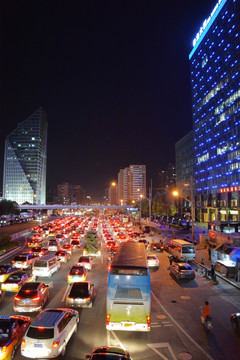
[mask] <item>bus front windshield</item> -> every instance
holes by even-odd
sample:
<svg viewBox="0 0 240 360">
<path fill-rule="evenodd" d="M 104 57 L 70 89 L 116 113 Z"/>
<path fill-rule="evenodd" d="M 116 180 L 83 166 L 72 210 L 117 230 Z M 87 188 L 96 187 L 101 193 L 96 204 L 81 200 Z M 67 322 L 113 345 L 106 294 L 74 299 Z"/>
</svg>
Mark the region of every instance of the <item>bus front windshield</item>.
<svg viewBox="0 0 240 360">
<path fill-rule="evenodd" d="M 193 246 L 183 246 L 182 249 L 182 253 L 189 254 L 195 253 L 195 250 Z"/>
</svg>

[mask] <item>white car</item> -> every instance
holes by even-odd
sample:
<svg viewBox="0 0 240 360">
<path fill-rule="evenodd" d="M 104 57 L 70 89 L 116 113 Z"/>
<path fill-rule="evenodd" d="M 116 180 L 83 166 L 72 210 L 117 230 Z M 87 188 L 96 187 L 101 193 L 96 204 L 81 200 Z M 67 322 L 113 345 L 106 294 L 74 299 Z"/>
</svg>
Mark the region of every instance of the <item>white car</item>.
<svg viewBox="0 0 240 360">
<path fill-rule="evenodd" d="M 159 261 L 156 255 L 148 255 L 147 257 L 148 267 L 159 267 Z"/>
<path fill-rule="evenodd" d="M 75 332 L 77 332 L 77 328 L 79 320 L 79 315 L 77 311 L 69 308 L 55 308 L 53 309 L 46 309 L 40 312 L 38 316 L 34 319 L 21 342 L 21 355 L 30 358 L 55 358 L 59 356 L 63 357 L 66 351 L 66 347 L 70 339 Z"/>
<path fill-rule="evenodd" d="M 90 257 L 88 256 L 80 256 L 79 260 L 78 261 L 78 265 L 81 266 L 86 267 L 84 268 L 90 271 L 92 270 L 92 261 Z"/>
<path fill-rule="evenodd" d="M 32 253 L 22 253 L 18 255 L 14 257 L 14 258 L 12 261 L 12 266 L 18 269 L 27 269 L 32 267 L 33 263 L 38 257 Z"/>
</svg>

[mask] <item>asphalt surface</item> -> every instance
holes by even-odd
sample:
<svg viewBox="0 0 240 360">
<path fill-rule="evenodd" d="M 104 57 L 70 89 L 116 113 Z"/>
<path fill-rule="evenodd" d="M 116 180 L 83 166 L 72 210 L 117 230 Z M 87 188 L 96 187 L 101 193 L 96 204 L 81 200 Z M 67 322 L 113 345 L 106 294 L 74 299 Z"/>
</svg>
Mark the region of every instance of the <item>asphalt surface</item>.
<svg viewBox="0 0 240 360">
<path fill-rule="evenodd" d="M 80 322 L 77 334 L 74 335 L 68 345 L 64 359 L 83 359 L 94 347 L 108 345 L 120 346 L 128 349 L 134 360 L 166 359 L 173 360 L 179 359 L 188 360 L 192 359 L 199 360 L 205 359 L 228 360 L 239 360 L 240 348 L 240 339 L 232 330 L 230 320 L 231 313 L 240 310 L 240 292 L 228 284 L 220 282 L 217 286 L 212 285 L 210 281 L 197 274 L 195 280 L 188 282 L 178 282 L 169 275 L 169 265 L 168 254 L 164 252 L 157 254 L 160 264 L 159 270 L 151 271 L 152 305 L 151 317 L 152 321 L 151 331 L 147 333 L 107 331 L 105 326 L 106 316 L 107 264 L 107 253 L 103 246 L 103 258 L 94 262 L 93 270 L 87 274 L 87 279 L 92 281 L 95 285 L 96 295 L 93 308 L 80 310 Z M 67 275 L 71 266 L 76 263 L 82 251 L 78 250 L 72 256 L 70 261 L 66 264 L 62 264 L 59 272 L 53 275 L 51 279 L 38 278 L 50 284 L 50 299 L 46 307 L 64 307 L 67 287 Z M 200 307 L 207 299 L 211 305 L 211 312 L 214 327 L 210 333 L 206 333 L 200 322 Z M 0 305 L 1 315 L 14 315 L 12 299 L 15 295 L 11 293 L 6 295 Z M 18 349 L 15 359 L 24 359 Z M 158 241 L 160 237 L 154 236 L 154 240 Z M 11 260 L 12 255 L 9 259 L 5 259 L 4 263 Z M 26 314 L 33 318 L 34 314 Z"/>
</svg>

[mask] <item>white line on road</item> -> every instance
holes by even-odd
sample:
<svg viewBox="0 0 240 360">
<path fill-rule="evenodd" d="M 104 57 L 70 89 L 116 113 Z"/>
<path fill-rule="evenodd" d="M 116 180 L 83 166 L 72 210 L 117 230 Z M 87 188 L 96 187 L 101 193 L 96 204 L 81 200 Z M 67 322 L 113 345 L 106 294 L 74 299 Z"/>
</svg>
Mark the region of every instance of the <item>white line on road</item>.
<svg viewBox="0 0 240 360">
<path fill-rule="evenodd" d="M 215 360 L 196 342 L 182 327 L 170 314 L 166 309 L 160 302 L 156 296 L 153 292 L 152 290 L 151 292 L 155 300 L 164 311 L 171 320 L 185 335 L 199 350 L 201 350 L 206 357 L 207 358 L 210 360 Z"/>
<path fill-rule="evenodd" d="M 126 350 L 126 349 L 122 343 L 113 330 L 110 330 L 112 334 L 115 339 L 119 344 L 122 349 L 125 350 Z"/>
<path fill-rule="evenodd" d="M 64 302 L 64 300 L 66 296 L 69 289 L 69 287 L 68 285 L 61 300 L 61 302 Z"/>
<path fill-rule="evenodd" d="M 151 323 L 151 328 L 158 328 L 163 326 L 161 325 L 152 325 Z"/>
<path fill-rule="evenodd" d="M 168 348 L 169 351 L 173 359 L 173 360 L 177 360 L 177 358 L 176 358 L 174 353 L 169 343 L 156 343 L 152 344 L 147 344 L 148 348 L 149 347 L 155 352 L 164 360 L 170 360 L 167 358 L 156 349 L 157 348 Z"/>
</svg>

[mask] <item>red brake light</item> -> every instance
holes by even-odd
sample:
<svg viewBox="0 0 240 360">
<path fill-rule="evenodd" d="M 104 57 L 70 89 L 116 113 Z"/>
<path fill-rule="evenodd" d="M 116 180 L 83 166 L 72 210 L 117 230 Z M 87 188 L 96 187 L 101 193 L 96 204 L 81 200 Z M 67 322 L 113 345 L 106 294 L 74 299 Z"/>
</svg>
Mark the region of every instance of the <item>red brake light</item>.
<svg viewBox="0 0 240 360">
<path fill-rule="evenodd" d="M 25 339 L 22 339 L 21 345 L 24 346 L 26 345 Z"/>
<path fill-rule="evenodd" d="M 31 299 L 34 301 L 37 301 L 41 299 L 39 298 L 41 297 L 37 296 Z"/>
<path fill-rule="evenodd" d="M 107 314 L 106 317 L 106 325 L 109 325 L 110 319 L 110 314 Z"/>
<path fill-rule="evenodd" d="M 15 295 L 15 299 L 14 297 L 15 301 L 20 301 L 22 299 L 20 297 L 16 296 Z"/>
<path fill-rule="evenodd" d="M 151 322 L 151 318 L 152 317 L 148 316 L 146 318 L 147 320 L 147 324 L 149 330 L 150 328 Z"/>
<path fill-rule="evenodd" d="M 59 345 L 59 339 L 58 341 L 54 341 L 52 344 L 52 347 L 55 348 Z"/>
</svg>

